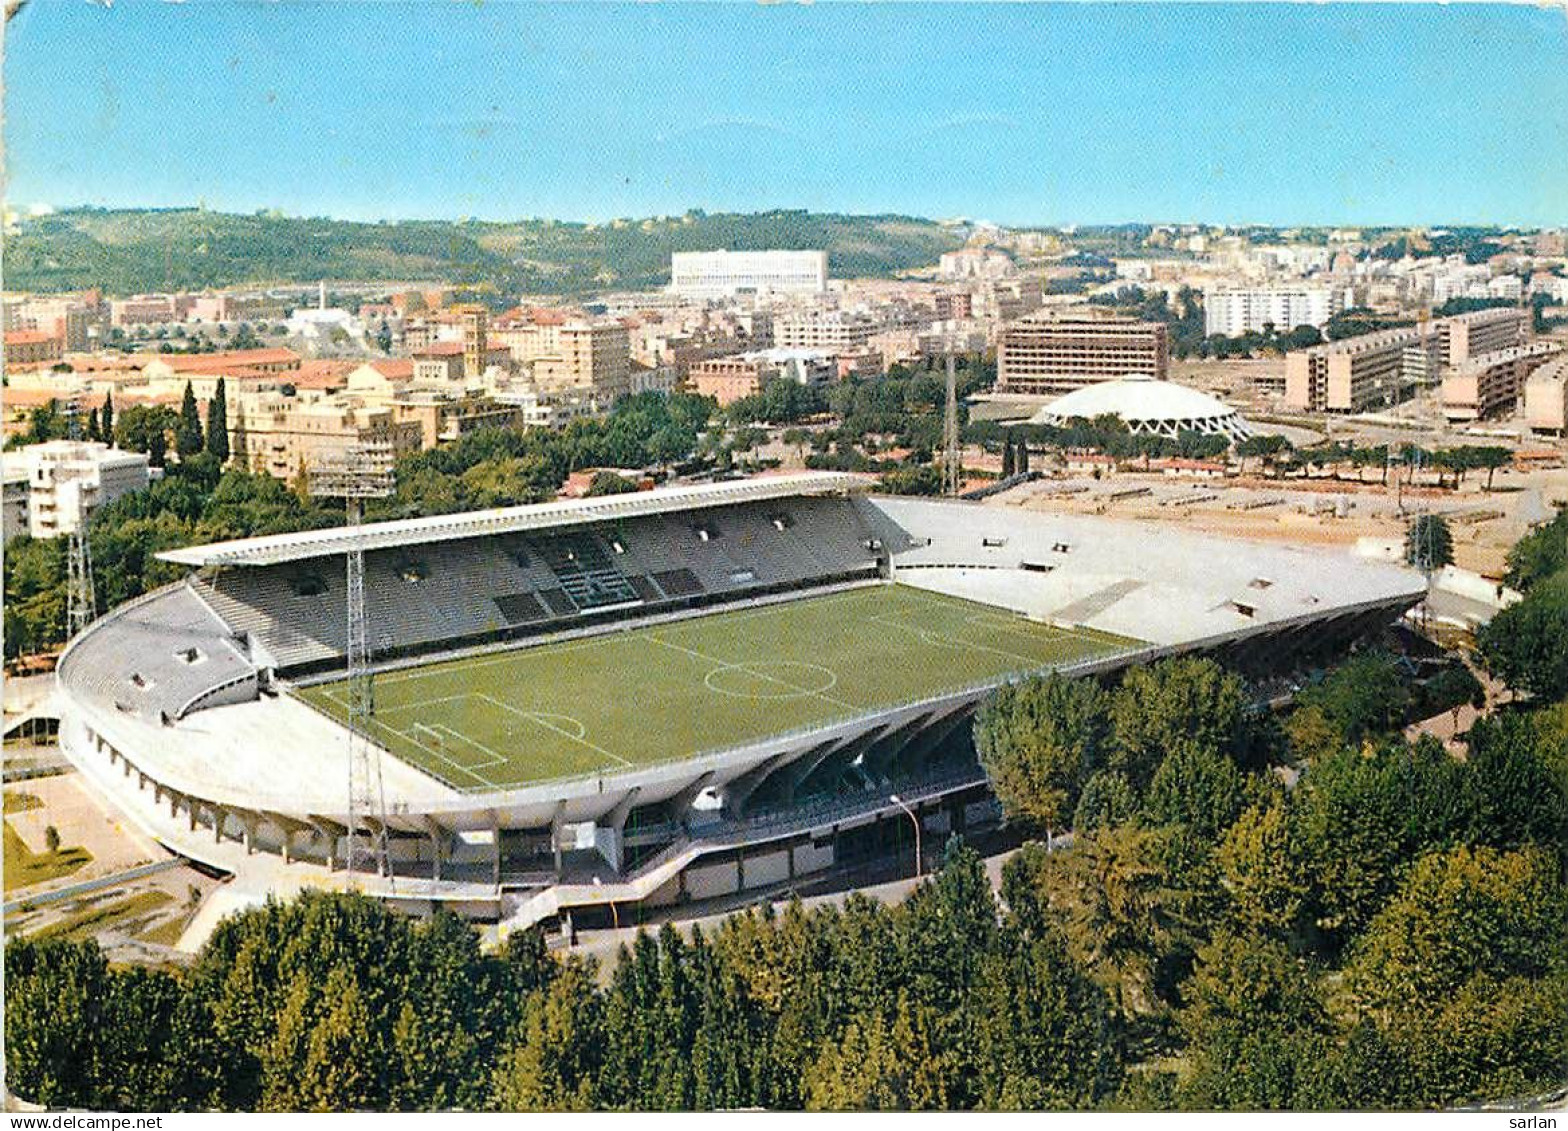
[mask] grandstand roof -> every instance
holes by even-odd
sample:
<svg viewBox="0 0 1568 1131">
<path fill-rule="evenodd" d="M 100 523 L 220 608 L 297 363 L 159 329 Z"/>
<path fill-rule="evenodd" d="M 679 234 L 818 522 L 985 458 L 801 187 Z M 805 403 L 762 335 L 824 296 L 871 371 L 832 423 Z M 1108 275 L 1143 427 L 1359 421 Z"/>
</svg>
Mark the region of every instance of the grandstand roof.
<svg viewBox="0 0 1568 1131">
<path fill-rule="evenodd" d="M 864 480 L 844 472 L 806 472 L 622 494 L 371 524 L 242 539 L 165 551 L 157 555 L 162 560 L 190 566 L 261 566 L 342 554 L 354 549 L 369 550 L 608 521 L 624 517 L 671 512 L 806 495 L 837 494 L 857 489 Z"/>
</svg>

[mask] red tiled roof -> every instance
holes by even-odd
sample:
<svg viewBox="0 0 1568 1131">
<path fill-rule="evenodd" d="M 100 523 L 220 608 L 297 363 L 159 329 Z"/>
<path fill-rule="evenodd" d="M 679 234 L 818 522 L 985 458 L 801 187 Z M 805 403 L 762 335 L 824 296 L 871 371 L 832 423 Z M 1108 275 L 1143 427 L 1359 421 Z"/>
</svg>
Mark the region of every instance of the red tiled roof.
<svg viewBox="0 0 1568 1131">
<path fill-rule="evenodd" d="M 216 372 L 221 368 L 240 366 L 255 366 L 284 362 L 296 364 L 302 359 L 294 351 L 282 348 L 262 348 L 251 350 L 226 351 L 207 354 L 160 354 L 159 358 L 176 371 L 205 373 Z"/>
<path fill-rule="evenodd" d="M 14 330 L 4 332 L 4 343 L 8 345 L 37 344 L 60 340 L 54 334 L 42 331 Z"/>
<path fill-rule="evenodd" d="M 442 357 L 461 356 L 465 350 L 462 342 L 437 342 L 414 352 L 412 356 L 416 358 Z"/>
</svg>

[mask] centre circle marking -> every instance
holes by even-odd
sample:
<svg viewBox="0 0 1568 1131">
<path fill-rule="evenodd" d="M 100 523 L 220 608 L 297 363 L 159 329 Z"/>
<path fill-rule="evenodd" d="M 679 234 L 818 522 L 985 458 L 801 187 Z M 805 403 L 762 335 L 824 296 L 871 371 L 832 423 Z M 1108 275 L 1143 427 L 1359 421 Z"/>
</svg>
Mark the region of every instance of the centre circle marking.
<svg viewBox="0 0 1568 1131">
<path fill-rule="evenodd" d="M 710 670 L 704 678 L 704 685 L 711 691 L 737 698 L 760 700 L 785 700 L 807 697 L 824 693 L 836 685 L 838 676 L 832 669 L 817 664 L 795 661 L 770 660 L 738 664 L 725 664 Z M 738 690 L 734 684 L 760 686 L 761 690 Z M 724 686 L 729 680 L 732 686 Z"/>
</svg>

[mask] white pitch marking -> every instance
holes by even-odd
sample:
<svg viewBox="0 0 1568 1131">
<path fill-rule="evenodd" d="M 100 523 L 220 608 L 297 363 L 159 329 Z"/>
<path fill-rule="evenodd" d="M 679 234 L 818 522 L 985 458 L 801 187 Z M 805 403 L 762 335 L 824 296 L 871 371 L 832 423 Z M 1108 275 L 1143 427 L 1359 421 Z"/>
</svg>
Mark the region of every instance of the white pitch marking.
<svg viewBox="0 0 1568 1131">
<path fill-rule="evenodd" d="M 476 693 L 475 698 L 484 700 L 496 708 L 510 712 L 583 745 L 626 767 L 632 767 L 633 763 L 589 741 L 584 737 L 572 734 L 568 731 L 548 722 L 540 714 L 528 712 L 499 701 L 488 695 Z M 564 718 L 569 716 L 558 716 Z"/>
</svg>

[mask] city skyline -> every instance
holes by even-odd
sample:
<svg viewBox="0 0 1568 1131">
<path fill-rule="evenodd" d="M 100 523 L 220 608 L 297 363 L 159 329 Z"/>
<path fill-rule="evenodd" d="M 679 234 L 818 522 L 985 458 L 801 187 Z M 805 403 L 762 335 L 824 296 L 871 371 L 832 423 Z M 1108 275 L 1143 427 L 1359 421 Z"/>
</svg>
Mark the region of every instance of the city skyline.
<svg viewBox="0 0 1568 1131">
<path fill-rule="evenodd" d="M 1283 226 L 1445 224 L 1550 226 L 1568 221 L 1568 69 L 1561 66 L 1568 29 L 1561 13 L 1521 7 L 1098 6 L 555 7 L 500 4 L 480 7 L 29 5 L 10 23 L 6 67 L 9 205 L 260 209 L 361 220 L 447 218 L 582 220 L 780 208 L 983 219 L 1009 226 L 1148 222 Z"/>
</svg>

